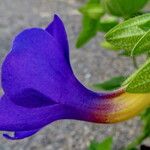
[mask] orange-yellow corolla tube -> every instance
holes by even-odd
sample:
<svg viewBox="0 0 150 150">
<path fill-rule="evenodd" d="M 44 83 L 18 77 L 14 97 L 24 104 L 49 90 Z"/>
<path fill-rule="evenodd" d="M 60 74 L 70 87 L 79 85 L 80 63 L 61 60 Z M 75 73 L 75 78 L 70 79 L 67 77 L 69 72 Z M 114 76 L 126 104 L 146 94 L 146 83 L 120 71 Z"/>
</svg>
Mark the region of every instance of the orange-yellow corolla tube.
<svg viewBox="0 0 150 150">
<path fill-rule="evenodd" d="M 100 109 L 98 111 L 98 109 L 94 112 L 95 120 L 94 122 L 113 123 L 124 121 L 129 119 L 139 114 L 141 111 L 150 106 L 150 93 L 129 93 L 124 90 L 125 89 L 120 89 L 118 90 L 113 92 L 104 96 L 105 97 L 103 103 L 102 102 L 99 106 Z"/>
<path fill-rule="evenodd" d="M 150 105 L 150 93 L 146 94 L 136 93 L 137 94 L 133 93 L 135 94 L 124 92 L 126 93 L 124 93 L 117 97 L 113 99 L 112 99 L 114 107 L 116 107 L 117 108 L 113 110 L 115 111 L 110 112 L 108 119 L 109 122 L 119 122 L 125 120 L 126 120 L 135 116 L 138 114 L 147 107 L 149 107 Z"/>
</svg>

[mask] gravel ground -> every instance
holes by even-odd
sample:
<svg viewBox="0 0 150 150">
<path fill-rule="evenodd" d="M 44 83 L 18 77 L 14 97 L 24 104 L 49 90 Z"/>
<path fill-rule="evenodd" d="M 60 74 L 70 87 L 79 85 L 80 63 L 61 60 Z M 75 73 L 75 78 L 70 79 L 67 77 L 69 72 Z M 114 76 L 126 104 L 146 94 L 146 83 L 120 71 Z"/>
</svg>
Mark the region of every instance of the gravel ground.
<svg viewBox="0 0 150 150">
<path fill-rule="evenodd" d="M 16 34 L 21 30 L 25 28 L 34 26 L 41 27 L 45 27 L 49 22 L 52 18 L 54 13 L 59 14 L 64 21 L 68 33 L 70 45 L 71 53 L 71 62 L 74 70 L 78 78 L 85 84 L 93 83 L 101 80 L 107 79 L 115 75 L 125 74 L 126 75 L 133 71 L 132 64 L 131 60 L 124 58 L 119 58 L 114 52 L 110 52 L 103 49 L 99 47 L 99 41 L 102 40 L 102 35 L 97 35 L 97 38 L 93 39 L 85 46 L 81 49 L 77 50 L 75 47 L 75 43 L 76 39 L 81 27 L 81 17 L 77 10 L 77 9 L 83 2 L 83 0 L 12 0 L 0 0 L 0 60 L 2 63 L 2 59 L 9 49 L 12 38 Z M 113 125 L 107 125 L 95 124 L 77 121 L 59 121 L 52 124 L 45 128 L 33 137 L 20 141 L 8 141 L 0 137 L 0 150 L 85 150 L 88 145 L 90 140 L 94 139 L 98 140 L 102 140 L 104 137 L 113 135 L 114 139 L 114 150 L 119 150 L 124 145 L 135 137 L 140 129 L 140 123 L 137 117 L 135 119 L 126 122 Z"/>
</svg>

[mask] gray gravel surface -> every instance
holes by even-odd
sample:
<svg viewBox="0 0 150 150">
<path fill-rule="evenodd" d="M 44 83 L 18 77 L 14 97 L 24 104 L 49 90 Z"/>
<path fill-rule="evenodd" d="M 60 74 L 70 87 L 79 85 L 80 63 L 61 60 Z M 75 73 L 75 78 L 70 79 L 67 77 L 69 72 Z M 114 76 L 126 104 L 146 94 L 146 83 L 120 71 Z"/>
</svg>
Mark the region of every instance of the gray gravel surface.
<svg viewBox="0 0 150 150">
<path fill-rule="evenodd" d="M 126 75 L 130 74 L 133 70 L 131 60 L 124 57 L 120 58 L 113 52 L 107 51 L 99 47 L 99 43 L 102 38 L 101 34 L 97 35 L 97 38 L 93 39 L 85 46 L 81 49 L 76 50 L 75 46 L 75 42 L 78 34 L 81 27 L 81 16 L 76 9 L 83 4 L 83 0 L 0 0 L 0 59 L 1 63 L 5 55 L 8 51 L 10 47 L 13 36 L 23 29 L 30 27 L 45 27 L 53 17 L 54 13 L 59 14 L 63 20 L 66 26 L 66 29 L 68 33 L 71 52 L 71 61 L 72 65 L 77 77 L 85 84 L 93 83 L 107 79 L 115 75 L 125 74 Z M 114 150 L 118 150 L 137 135 L 140 128 L 140 123 L 138 118 L 125 122 L 113 125 L 109 125 L 95 124 L 85 122 L 66 120 L 68 121 L 58 121 L 48 126 L 35 135 L 30 138 L 20 141 L 8 141 L 0 137 L 0 150 L 86 150 L 90 140 L 94 139 L 98 140 L 102 140 L 104 137 L 113 135 L 114 139 Z"/>
</svg>

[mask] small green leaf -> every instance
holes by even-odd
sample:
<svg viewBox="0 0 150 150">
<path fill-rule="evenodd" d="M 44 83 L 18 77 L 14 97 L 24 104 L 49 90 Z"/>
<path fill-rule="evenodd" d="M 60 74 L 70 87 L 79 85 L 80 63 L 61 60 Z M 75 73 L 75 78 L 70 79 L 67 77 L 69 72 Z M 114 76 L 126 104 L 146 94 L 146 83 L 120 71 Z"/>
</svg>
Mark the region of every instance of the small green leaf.
<svg viewBox="0 0 150 150">
<path fill-rule="evenodd" d="M 129 144 L 127 146 L 124 150 L 135 150 L 133 149 L 137 150 L 136 146 L 137 147 L 139 144 L 140 146 L 142 142 L 146 139 L 150 137 L 150 107 L 146 109 L 140 116 L 141 120 L 143 123 L 142 129 L 141 132 L 137 138 L 135 139 Z"/>
<path fill-rule="evenodd" d="M 103 142 L 97 143 L 99 142 L 92 141 L 88 149 L 89 150 L 112 150 L 113 138 L 111 137 L 107 137 L 107 138 L 102 141 Z"/>
<path fill-rule="evenodd" d="M 104 12 L 103 13 L 103 8 L 101 7 L 100 0 L 89 0 L 84 6 L 79 9 L 79 11 L 83 14 L 82 25 L 82 29 L 80 33 L 79 34 L 78 39 L 77 37 L 76 47 L 79 48 L 88 42 L 91 38 L 95 36 L 98 30 L 98 26 L 100 17 L 102 16 Z"/>
<path fill-rule="evenodd" d="M 131 52 L 131 56 L 133 56 L 148 52 L 149 50 L 150 52 L 150 30 L 148 31 L 147 31 L 137 43 L 134 47 Z"/>
<path fill-rule="evenodd" d="M 79 9 L 79 11 L 83 14 L 82 25 L 82 29 L 80 33 L 79 34 L 78 39 L 77 37 L 76 47 L 79 48 L 88 42 L 91 38 L 95 36 L 98 30 L 98 25 L 100 17 L 103 15 L 103 8 L 101 7 L 100 0 L 89 0 L 84 6 Z"/>
<path fill-rule="evenodd" d="M 87 16 L 92 19 L 99 19 L 104 13 L 104 11 L 100 4 L 88 4 L 84 6 L 79 9 L 79 10 L 83 15 Z"/>
<path fill-rule="evenodd" d="M 148 118 L 150 122 L 150 107 L 148 108 L 141 113 L 141 117 L 142 121 L 146 122 L 145 121 L 147 122 Z"/>
<path fill-rule="evenodd" d="M 126 17 L 138 12 L 140 9 L 144 7 L 144 5 L 149 1 L 147 0 L 102 0 L 102 3 L 106 11 L 107 11 L 113 15 Z"/>
<path fill-rule="evenodd" d="M 128 78 L 123 84 L 125 87 L 126 85 L 126 91 L 132 93 L 146 93 L 150 92 L 150 59 L 148 60 L 147 61 L 147 62 Z"/>
<path fill-rule="evenodd" d="M 90 0 L 86 3 L 88 4 L 99 3 L 100 3 L 101 0 Z"/>
<path fill-rule="evenodd" d="M 83 26 L 81 32 L 79 34 L 78 39 L 77 37 L 76 47 L 79 48 L 88 42 L 91 38 L 95 36 L 97 32 L 97 26 L 99 21 L 94 19 L 92 19 L 88 17 L 84 16 L 83 18 L 82 25 Z"/>
<path fill-rule="evenodd" d="M 150 107 L 148 108 L 141 114 L 141 118 L 144 124 L 143 131 L 144 136 L 145 134 L 145 138 L 150 137 Z"/>
<path fill-rule="evenodd" d="M 106 18 L 101 18 L 99 24 L 98 28 L 99 30 L 99 31 L 103 32 L 107 32 L 118 24 L 118 19 L 115 17 L 104 17 Z"/>
<path fill-rule="evenodd" d="M 150 23 L 150 13 L 133 18 L 132 18 L 116 26 L 108 32 L 105 36 L 107 41 L 114 45 L 116 47 L 127 50 L 131 51 L 135 45 L 140 39 L 147 31 L 146 28 L 143 28 L 144 24 L 146 26 L 149 21 Z"/>
<path fill-rule="evenodd" d="M 125 82 L 126 77 L 120 76 L 116 77 L 113 77 L 113 78 L 102 83 L 98 83 L 91 86 L 97 90 L 113 90 L 119 88 L 122 84 L 124 80 Z"/>
</svg>

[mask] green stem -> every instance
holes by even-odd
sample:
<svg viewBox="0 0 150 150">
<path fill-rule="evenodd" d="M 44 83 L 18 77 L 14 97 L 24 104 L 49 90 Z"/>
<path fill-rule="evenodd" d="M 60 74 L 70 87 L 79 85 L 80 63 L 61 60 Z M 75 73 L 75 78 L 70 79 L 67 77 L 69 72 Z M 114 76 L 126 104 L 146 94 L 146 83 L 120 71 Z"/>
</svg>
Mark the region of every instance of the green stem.
<svg viewBox="0 0 150 150">
<path fill-rule="evenodd" d="M 132 57 L 133 65 L 135 69 L 138 69 L 138 65 L 137 62 L 136 57 Z"/>
<path fill-rule="evenodd" d="M 147 59 L 149 59 L 150 57 L 150 52 L 148 52 L 147 55 Z"/>
<path fill-rule="evenodd" d="M 124 150 L 133 150 L 134 149 L 144 141 L 148 136 L 144 134 L 141 134 L 140 136 L 136 138 L 133 142 L 128 145 Z"/>
</svg>

